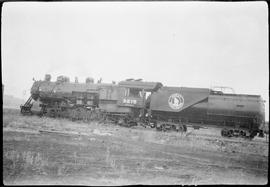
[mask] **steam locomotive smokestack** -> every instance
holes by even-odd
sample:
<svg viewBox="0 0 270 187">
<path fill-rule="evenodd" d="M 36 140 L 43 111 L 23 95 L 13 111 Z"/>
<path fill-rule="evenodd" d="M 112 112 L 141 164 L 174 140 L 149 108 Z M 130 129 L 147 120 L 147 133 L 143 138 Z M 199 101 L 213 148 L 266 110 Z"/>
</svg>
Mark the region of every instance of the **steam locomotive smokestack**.
<svg viewBox="0 0 270 187">
<path fill-rule="evenodd" d="M 50 74 L 46 74 L 45 77 L 45 79 L 43 80 L 50 82 L 51 80 L 51 75 Z"/>
</svg>

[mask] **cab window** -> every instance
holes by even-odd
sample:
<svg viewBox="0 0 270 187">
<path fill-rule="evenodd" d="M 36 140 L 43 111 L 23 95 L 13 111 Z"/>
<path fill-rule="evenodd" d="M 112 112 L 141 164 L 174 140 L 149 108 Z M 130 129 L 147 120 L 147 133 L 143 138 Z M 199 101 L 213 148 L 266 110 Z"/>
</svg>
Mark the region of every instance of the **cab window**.
<svg viewBox="0 0 270 187">
<path fill-rule="evenodd" d="M 139 89 L 131 88 L 130 89 L 129 96 L 132 97 L 140 97 L 140 90 Z"/>
<path fill-rule="evenodd" d="M 125 91 L 125 96 L 128 97 L 138 97 L 142 98 L 143 96 L 142 90 L 141 89 L 133 88 L 126 88 Z"/>
</svg>

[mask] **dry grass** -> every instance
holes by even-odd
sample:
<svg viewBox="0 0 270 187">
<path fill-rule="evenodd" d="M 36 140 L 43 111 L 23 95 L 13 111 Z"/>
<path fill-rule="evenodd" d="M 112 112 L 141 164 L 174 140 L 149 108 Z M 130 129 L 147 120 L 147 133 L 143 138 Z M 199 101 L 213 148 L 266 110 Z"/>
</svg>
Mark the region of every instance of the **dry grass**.
<svg viewBox="0 0 270 187">
<path fill-rule="evenodd" d="M 45 172 L 45 167 L 48 166 L 48 160 L 44 158 L 41 154 L 37 152 L 27 151 L 20 152 L 13 150 L 9 151 L 5 151 L 3 155 L 3 169 L 4 173 L 3 174 L 4 178 L 16 178 L 24 176 L 22 175 L 40 174 L 44 174 Z"/>
</svg>

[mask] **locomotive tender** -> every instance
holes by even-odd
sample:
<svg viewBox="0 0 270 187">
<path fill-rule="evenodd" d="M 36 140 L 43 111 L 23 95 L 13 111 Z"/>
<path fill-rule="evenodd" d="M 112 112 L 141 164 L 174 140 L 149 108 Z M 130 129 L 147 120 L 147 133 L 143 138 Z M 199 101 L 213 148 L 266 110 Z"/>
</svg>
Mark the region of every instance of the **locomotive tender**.
<svg viewBox="0 0 270 187">
<path fill-rule="evenodd" d="M 230 94 L 205 88 L 171 87 L 164 86 L 159 82 L 146 82 L 139 79 L 128 79 L 117 84 L 113 83 L 101 83 L 101 81 L 94 83 L 93 79 L 87 78 L 85 83 L 70 82 L 69 78 L 62 76 L 57 77 L 57 81 L 51 82 L 51 75 L 45 75 L 45 80 L 41 81 L 35 81 L 31 89 L 31 95 L 25 104 L 21 106 L 21 114 L 35 114 L 53 117 L 61 117 L 87 121 L 92 120 L 99 120 L 104 121 L 109 120 L 119 124 L 128 126 L 137 125 L 150 126 L 159 130 L 167 130 L 186 131 L 186 126 L 190 125 L 194 127 L 198 126 L 202 127 L 211 125 L 221 128 L 221 135 L 229 137 L 237 136 L 253 138 L 258 133 L 262 136 L 262 132 L 259 128 L 264 122 L 265 115 L 264 102 L 260 95 Z"/>
</svg>

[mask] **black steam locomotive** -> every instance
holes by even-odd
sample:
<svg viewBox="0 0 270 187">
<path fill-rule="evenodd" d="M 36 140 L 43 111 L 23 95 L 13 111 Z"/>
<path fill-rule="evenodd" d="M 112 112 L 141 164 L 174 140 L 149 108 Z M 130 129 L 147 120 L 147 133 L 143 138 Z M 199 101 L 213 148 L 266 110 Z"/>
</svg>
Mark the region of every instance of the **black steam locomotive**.
<svg viewBox="0 0 270 187">
<path fill-rule="evenodd" d="M 73 120 L 81 120 L 88 121 L 93 120 L 106 121 L 110 121 L 127 126 L 139 125 L 148 126 L 164 131 L 169 130 L 186 131 L 187 126 L 199 127 L 210 126 L 220 127 L 222 136 L 232 137 L 237 136 L 253 138 L 259 133 L 259 136 L 263 134 L 259 127 L 264 123 L 265 114 L 264 103 L 260 95 L 229 94 L 205 88 L 171 87 L 164 86 L 159 82 L 146 82 L 139 79 L 128 79 L 117 84 L 113 83 L 102 83 L 99 80 L 96 84 L 92 78 L 87 78 L 85 83 L 80 83 L 76 80 L 72 83 L 66 76 L 59 76 L 55 82 L 51 82 L 51 75 L 45 75 L 45 80 L 41 81 L 35 81 L 31 89 L 31 95 L 25 104 L 21 106 L 21 114 L 33 114 L 57 117 L 69 118 Z"/>
</svg>

